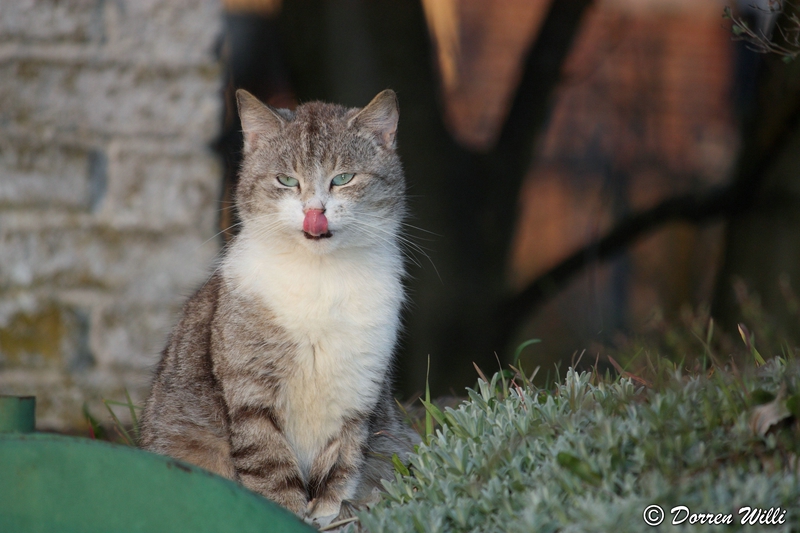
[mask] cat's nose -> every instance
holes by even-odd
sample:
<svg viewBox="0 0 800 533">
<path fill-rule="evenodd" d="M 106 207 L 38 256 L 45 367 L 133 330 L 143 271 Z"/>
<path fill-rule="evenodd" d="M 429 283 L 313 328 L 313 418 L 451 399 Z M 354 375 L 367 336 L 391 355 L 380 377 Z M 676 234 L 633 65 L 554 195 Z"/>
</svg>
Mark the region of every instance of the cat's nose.
<svg viewBox="0 0 800 533">
<path fill-rule="evenodd" d="M 303 212 L 306 213 L 311 210 L 321 211 L 323 214 L 326 210 L 325 204 L 320 201 L 316 199 L 311 199 L 313 200 L 308 201 L 303 204 Z"/>
<path fill-rule="evenodd" d="M 306 209 L 303 227 L 303 231 L 308 234 L 315 237 L 326 235 L 328 232 L 328 222 L 326 217 L 324 214 L 324 209 Z"/>
</svg>

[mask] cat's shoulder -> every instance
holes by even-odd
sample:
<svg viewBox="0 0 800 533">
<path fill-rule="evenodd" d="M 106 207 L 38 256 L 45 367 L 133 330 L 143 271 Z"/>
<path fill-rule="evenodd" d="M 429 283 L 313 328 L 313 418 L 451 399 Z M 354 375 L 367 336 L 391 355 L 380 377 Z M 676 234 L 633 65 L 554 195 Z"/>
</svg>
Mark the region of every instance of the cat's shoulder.
<svg viewBox="0 0 800 533">
<path fill-rule="evenodd" d="M 192 296 L 187 299 L 183 306 L 181 323 L 179 327 L 186 327 L 193 324 L 206 323 L 212 318 L 215 313 L 221 299 L 224 298 L 225 288 L 224 280 L 220 273 L 216 272 L 199 288 L 195 292 Z"/>
</svg>

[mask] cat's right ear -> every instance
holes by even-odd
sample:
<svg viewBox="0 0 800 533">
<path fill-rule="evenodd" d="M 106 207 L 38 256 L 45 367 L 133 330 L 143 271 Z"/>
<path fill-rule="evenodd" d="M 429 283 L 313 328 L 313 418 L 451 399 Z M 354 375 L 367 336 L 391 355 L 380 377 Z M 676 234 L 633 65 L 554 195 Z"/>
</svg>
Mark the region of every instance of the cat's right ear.
<svg viewBox="0 0 800 533">
<path fill-rule="evenodd" d="M 394 91 L 387 89 L 378 94 L 373 100 L 353 117 L 350 120 L 350 125 L 355 124 L 372 132 L 380 141 L 385 147 L 393 149 L 396 145 L 396 136 L 399 112 L 398 107 L 397 97 Z"/>
<path fill-rule="evenodd" d="M 239 116 L 241 121 L 244 139 L 244 154 L 250 153 L 256 148 L 259 137 L 271 137 L 277 135 L 286 123 L 285 119 L 269 106 L 264 104 L 249 92 L 243 89 L 237 89 L 236 94 Z"/>
</svg>

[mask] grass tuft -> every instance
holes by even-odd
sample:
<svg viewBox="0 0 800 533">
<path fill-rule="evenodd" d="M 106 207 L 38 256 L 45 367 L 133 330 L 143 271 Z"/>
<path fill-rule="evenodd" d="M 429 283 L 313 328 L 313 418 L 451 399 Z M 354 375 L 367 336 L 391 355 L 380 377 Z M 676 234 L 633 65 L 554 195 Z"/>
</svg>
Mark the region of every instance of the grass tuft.
<svg viewBox="0 0 800 533">
<path fill-rule="evenodd" d="M 533 386 L 528 377 L 515 369 L 510 381 L 499 371 L 488 380 L 479 378 L 476 388 L 467 390 L 469 398 L 456 408 L 436 408 L 426 393 L 426 416 L 440 424 L 410 458 L 410 469 L 396 472 L 394 481 L 384 483 L 387 495 L 374 508 L 359 515 L 361 529 L 371 532 L 527 532 L 531 531 L 638 532 L 648 528 L 641 517 L 646 506 L 660 504 L 666 511 L 684 504 L 694 513 L 732 514 L 733 526 L 741 528 L 738 510 L 745 506 L 767 510 L 775 506 L 787 511 L 784 524 L 770 525 L 770 531 L 795 531 L 800 525 L 798 459 L 800 444 L 800 366 L 794 358 L 774 357 L 744 367 L 715 365 L 719 358 L 712 354 L 713 321 L 709 323 L 700 338 L 705 346 L 707 364 L 694 373 L 671 361 L 654 357 L 640 363 L 636 374 L 617 363 L 620 376 L 599 372 L 597 360 L 593 370 L 582 372 L 569 369 L 563 380 L 550 390 Z M 716 531 L 719 526 L 686 523 L 692 531 Z"/>
</svg>

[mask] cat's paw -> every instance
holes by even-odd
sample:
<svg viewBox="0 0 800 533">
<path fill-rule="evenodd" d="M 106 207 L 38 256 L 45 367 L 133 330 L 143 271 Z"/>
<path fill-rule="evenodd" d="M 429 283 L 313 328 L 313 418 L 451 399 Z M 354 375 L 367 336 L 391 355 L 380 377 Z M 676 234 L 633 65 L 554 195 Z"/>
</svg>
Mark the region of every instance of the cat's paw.
<svg viewBox="0 0 800 533">
<path fill-rule="evenodd" d="M 340 509 L 338 514 L 332 522 L 337 522 L 353 518 L 355 517 L 357 511 L 363 509 L 363 507 L 359 506 L 356 502 L 352 502 L 348 500 L 343 500 L 341 504 Z"/>
<path fill-rule="evenodd" d="M 313 524 L 319 527 L 326 527 L 336 518 L 340 510 L 340 504 L 334 501 L 323 499 L 322 500 L 316 499 L 310 501 L 307 506 L 306 515 L 308 519 Z"/>
</svg>

